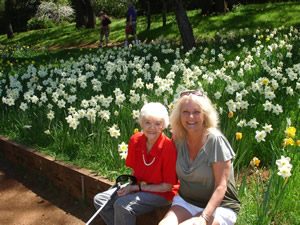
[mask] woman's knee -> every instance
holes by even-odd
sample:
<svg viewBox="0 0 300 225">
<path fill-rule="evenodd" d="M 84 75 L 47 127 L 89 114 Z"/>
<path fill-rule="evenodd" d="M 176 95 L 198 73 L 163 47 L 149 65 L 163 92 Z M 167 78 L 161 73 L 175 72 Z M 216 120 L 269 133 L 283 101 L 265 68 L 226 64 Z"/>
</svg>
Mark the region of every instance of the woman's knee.
<svg viewBox="0 0 300 225">
<path fill-rule="evenodd" d="M 114 203 L 114 208 L 123 209 L 125 209 L 127 207 L 128 203 L 128 201 L 127 201 L 122 197 L 118 198 Z"/>
<path fill-rule="evenodd" d="M 117 211 L 119 212 L 126 213 L 134 215 L 135 214 L 134 211 L 135 211 L 132 206 L 133 206 L 133 199 L 129 198 L 126 197 L 126 196 L 118 198 L 116 201 L 115 201 L 113 206 L 116 213 Z"/>
</svg>

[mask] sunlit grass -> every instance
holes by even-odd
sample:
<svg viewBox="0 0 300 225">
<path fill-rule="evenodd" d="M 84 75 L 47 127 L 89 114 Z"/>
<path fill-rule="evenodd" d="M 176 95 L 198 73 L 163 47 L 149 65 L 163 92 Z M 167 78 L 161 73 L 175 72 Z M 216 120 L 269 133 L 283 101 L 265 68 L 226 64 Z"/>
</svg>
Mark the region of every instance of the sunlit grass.
<svg viewBox="0 0 300 225">
<path fill-rule="evenodd" d="M 210 15 L 200 15 L 201 10 L 188 11 L 187 13 L 194 32 L 195 39 L 211 39 L 218 32 L 222 30 L 232 31 L 236 34 L 239 34 L 239 29 L 247 27 L 250 31 L 254 31 L 259 27 L 267 27 L 270 29 L 282 26 L 300 26 L 300 7 L 299 0 L 295 2 L 274 3 L 264 4 L 256 4 L 241 6 L 237 6 L 230 12 L 226 14 Z M 77 46 L 84 47 L 88 45 L 95 44 L 95 48 L 99 40 L 99 22 L 97 18 L 97 28 L 93 29 L 76 29 L 74 23 L 68 25 L 42 30 L 38 30 L 19 33 L 16 33 L 14 38 L 9 41 L 5 35 L 0 35 L 0 43 L 12 45 L 18 43 L 31 46 L 35 48 L 41 48 L 58 47 L 63 48 Z M 174 14 L 170 12 L 167 16 L 167 25 L 163 28 L 161 15 L 151 15 L 151 21 L 152 21 L 150 30 L 147 30 L 147 17 L 140 16 L 138 22 L 138 36 L 141 41 L 147 40 L 150 41 L 162 36 L 170 40 L 180 40 L 180 36 Z M 110 41 L 113 43 L 120 44 L 124 42 L 125 36 L 124 30 L 125 28 L 125 18 L 112 18 Z"/>
</svg>

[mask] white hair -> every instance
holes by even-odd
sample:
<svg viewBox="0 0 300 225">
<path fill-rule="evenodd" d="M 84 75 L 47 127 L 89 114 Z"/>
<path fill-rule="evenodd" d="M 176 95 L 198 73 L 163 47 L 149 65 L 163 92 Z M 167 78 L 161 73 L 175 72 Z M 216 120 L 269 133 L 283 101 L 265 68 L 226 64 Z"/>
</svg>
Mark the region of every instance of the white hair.
<svg viewBox="0 0 300 225">
<path fill-rule="evenodd" d="M 167 128 L 169 125 L 169 119 L 168 112 L 165 106 L 158 102 L 152 102 L 145 104 L 140 111 L 139 117 L 138 119 L 138 123 L 141 125 L 145 118 L 151 118 L 162 119 L 163 121 L 163 129 Z"/>
</svg>

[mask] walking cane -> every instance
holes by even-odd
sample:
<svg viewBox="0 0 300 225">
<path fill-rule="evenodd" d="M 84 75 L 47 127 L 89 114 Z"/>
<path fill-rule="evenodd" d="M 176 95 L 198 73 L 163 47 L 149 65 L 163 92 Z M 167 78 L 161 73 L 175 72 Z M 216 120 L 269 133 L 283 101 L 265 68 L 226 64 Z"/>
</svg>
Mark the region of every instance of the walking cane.
<svg viewBox="0 0 300 225">
<path fill-rule="evenodd" d="M 127 182 L 129 177 L 130 181 L 131 179 L 131 184 L 133 185 L 137 183 L 137 178 L 131 175 L 121 175 L 116 179 L 116 183 L 111 187 L 113 188 L 117 187 L 115 191 L 113 192 L 109 198 L 96 212 L 89 220 L 86 224 L 87 225 L 89 225 L 101 211 L 107 204 L 117 193 L 117 192 L 120 188 L 119 182 Z"/>
</svg>

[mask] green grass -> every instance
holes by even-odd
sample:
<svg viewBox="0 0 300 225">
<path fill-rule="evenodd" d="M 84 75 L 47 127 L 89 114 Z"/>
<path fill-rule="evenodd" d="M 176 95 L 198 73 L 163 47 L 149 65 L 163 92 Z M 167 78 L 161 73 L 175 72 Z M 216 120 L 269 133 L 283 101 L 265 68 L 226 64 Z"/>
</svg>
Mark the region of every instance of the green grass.
<svg viewBox="0 0 300 225">
<path fill-rule="evenodd" d="M 295 2 L 274 3 L 264 4 L 256 4 L 236 7 L 230 12 L 226 14 L 205 15 L 201 16 L 199 10 L 189 11 L 187 13 L 191 24 L 193 28 L 194 35 L 196 40 L 210 38 L 214 37 L 216 33 L 223 30 L 237 34 L 240 29 L 248 28 L 251 31 L 255 31 L 258 27 L 270 29 L 283 26 L 287 27 L 291 26 L 300 27 L 300 1 Z M 97 28 L 93 29 L 76 29 L 74 23 L 63 27 L 59 27 L 48 29 L 31 31 L 19 33 L 15 33 L 15 37 L 9 41 L 5 35 L 0 35 L 0 43 L 3 45 L 14 45 L 18 43 L 22 45 L 31 46 L 35 48 L 62 48 L 96 46 L 99 41 L 99 25 L 97 21 Z M 167 25 L 163 28 L 161 15 L 152 15 L 151 20 L 151 30 L 146 30 L 147 24 L 147 18 L 142 16 L 138 18 L 138 35 L 140 40 L 146 40 L 150 41 L 162 36 L 170 40 L 180 40 L 180 36 L 175 18 L 173 13 L 167 14 Z M 112 19 L 110 38 L 111 42 L 117 44 L 123 43 L 125 38 L 125 19 L 116 19 Z"/>
</svg>

